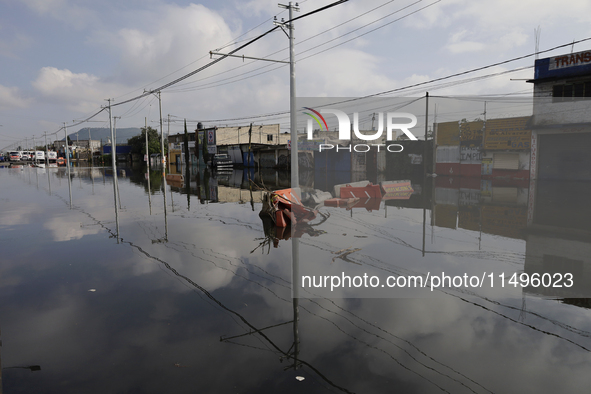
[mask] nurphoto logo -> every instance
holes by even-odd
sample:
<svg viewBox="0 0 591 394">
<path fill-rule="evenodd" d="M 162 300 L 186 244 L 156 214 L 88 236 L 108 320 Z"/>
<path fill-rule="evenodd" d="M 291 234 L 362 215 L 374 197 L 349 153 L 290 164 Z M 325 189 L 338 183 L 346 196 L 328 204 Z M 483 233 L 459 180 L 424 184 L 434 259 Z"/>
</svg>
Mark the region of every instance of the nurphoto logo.
<svg viewBox="0 0 591 394">
<path fill-rule="evenodd" d="M 343 111 L 336 109 L 324 108 L 318 111 L 310 107 L 304 107 L 303 113 L 310 117 L 307 121 L 307 140 L 313 140 L 313 120 L 317 123 L 321 131 L 323 130 L 328 131 L 328 124 L 323 114 L 331 114 L 336 116 L 338 123 L 338 140 L 345 141 L 351 141 L 352 138 L 351 131 L 353 131 L 355 138 L 365 141 L 375 141 L 382 138 L 384 130 L 384 123 L 386 123 L 386 141 L 393 141 L 396 137 L 395 131 L 399 130 L 411 140 L 418 140 L 410 130 L 417 124 L 417 120 L 416 116 L 410 113 L 395 112 L 381 113 L 376 113 L 378 122 L 377 130 L 372 130 L 373 134 L 364 134 L 359 131 L 359 112 L 353 112 L 353 122 L 351 122 L 349 116 Z M 387 152 L 402 152 L 403 146 L 399 144 L 386 144 L 382 143 L 362 144 L 355 144 L 347 146 L 341 146 L 333 144 L 324 143 L 319 145 L 319 152 L 334 149 L 337 151 L 343 150 L 351 152 L 352 148 L 355 152 L 366 152 L 370 150 L 372 146 L 376 146 L 379 153 L 381 147 L 386 147 Z"/>
</svg>

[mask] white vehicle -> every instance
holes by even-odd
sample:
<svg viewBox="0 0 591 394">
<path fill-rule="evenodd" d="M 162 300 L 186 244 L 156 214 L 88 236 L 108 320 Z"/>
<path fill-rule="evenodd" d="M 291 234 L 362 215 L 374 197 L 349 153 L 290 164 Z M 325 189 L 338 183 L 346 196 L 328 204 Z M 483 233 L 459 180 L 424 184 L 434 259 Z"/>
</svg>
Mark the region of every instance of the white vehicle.
<svg viewBox="0 0 591 394">
<path fill-rule="evenodd" d="M 9 161 L 20 161 L 22 160 L 22 156 L 21 152 L 17 151 L 12 151 L 7 154 Z"/>
<path fill-rule="evenodd" d="M 35 151 L 34 154 L 34 162 L 35 166 L 43 168 L 45 168 L 45 152 L 43 151 Z"/>
<path fill-rule="evenodd" d="M 48 151 L 50 152 L 47 152 L 48 163 L 48 167 L 58 167 L 57 160 L 57 152 L 52 151 Z"/>
</svg>

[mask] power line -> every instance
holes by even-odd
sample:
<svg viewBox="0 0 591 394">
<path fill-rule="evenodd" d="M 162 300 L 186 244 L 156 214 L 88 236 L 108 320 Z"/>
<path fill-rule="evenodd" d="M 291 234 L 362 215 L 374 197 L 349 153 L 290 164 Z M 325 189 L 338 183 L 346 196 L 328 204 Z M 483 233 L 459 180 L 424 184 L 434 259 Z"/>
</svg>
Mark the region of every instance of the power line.
<svg viewBox="0 0 591 394">
<path fill-rule="evenodd" d="M 276 70 L 285 66 L 277 66 L 269 70 L 245 77 L 241 78 L 240 77 L 266 68 L 272 67 L 274 65 L 266 65 L 236 76 L 230 77 L 225 80 L 231 79 L 240 78 L 231 82 L 223 82 L 224 80 L 215 81 L 190 89 L 177 90 L 174 92 L 190 91 L 199 90 L 221 86 L 247 79 L 269 72 Z M 314 49 L 343 37 L 377 22 L 406 9 L 422 1 L 423 0 L 419 0 L 415 2 L 368 23 L 323 43 L 300 52 L 300 55 Z M 356 19 L 388 4 L 395 0 L 391 0 L 366 12 L 312 36 L 298 42 L 296 45 L 300 45 L 310 40 Z M 431 4 L 403 17 L 388 23 L 354 38 L 312 55 L 298 59 L 298 62 L 353 40 L 378 29 L 400 20 L 433 4 Z M 186 83 L 185 85 L 193 84 L 200 81 L 224 74 L 255 63 L 254 61 L 226 71 L 203 78 L 197 81 Z M 285 47 L 264 57 L 269 57 L 289 48 Z"/>
<path fill-rule="evenodd" d="M 111 106 L 116 106 L 124 104 L 141 98 L 153 93 L 161 91 L 182 81 L 210 67 L 234 53 L 250 45 L 264 37 L 275 30 L 279 29 L 279 25 L 269 30 L 226 54 L 221 56 L 220 58 L 215 59 L 203 66 L 187 74 L 159 87 L 134 98 L 123 101 L 115 104 L 111 104 Z M 349 0 L 339 0 L 335 2 L 285 22 L 286 24 L 302 18 L 306 17 L 348 1 Z"/>
</svg>

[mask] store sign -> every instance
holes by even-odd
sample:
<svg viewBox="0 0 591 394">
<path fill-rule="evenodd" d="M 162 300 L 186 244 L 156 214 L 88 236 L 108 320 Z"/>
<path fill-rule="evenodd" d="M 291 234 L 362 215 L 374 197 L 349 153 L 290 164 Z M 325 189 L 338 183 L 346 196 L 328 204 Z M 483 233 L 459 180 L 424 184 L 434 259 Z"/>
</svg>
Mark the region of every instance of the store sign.
<svg viewBox="0 0 591 394">
<path fill-rule="evenodd" d="M 531 117 L 516 117 L 514 118 L 507 118 L 487 120 L 485 128 L 484 145 L 484 150 L 527 150 L 531 149 L 531 130 L 527 123 Z"/>
</svg>

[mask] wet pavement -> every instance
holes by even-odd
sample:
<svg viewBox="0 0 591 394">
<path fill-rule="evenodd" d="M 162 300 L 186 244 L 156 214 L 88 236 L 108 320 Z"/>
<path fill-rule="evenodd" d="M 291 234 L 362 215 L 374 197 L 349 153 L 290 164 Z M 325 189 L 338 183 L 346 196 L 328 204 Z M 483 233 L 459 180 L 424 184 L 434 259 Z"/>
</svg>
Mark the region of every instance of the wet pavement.
<svg viewBox="0 0 591 394">
<path fill-rule="evenodd" d="M 322 215 L 301 231 L 284 233 L 260 219 L 262 184 L 268 189 L 289 188 L 289 174 L 273 171 L 236 170 L 228 173 L 191 172 L 188 177 L 164 180 L 158 170 L 147 174 L 140 168 L 119 168 L 116 188 L 110 168 L 73 168 L 70 183 L 64 169 L 0 168 L 0 328 L 2 393 L 126 393 L 253 392 L 556 393 L 586 393 L 591 382 L 591 314 L 588 290 L 591 249 L 589 184 L 557 182 L 502 184 L 443 177 L 411 180 L 414 192 L 405 198 L 365 202 L 353 208 L 316 207 Z M 400 288 L 382 287 L 338 287 L 292 286 L 293 278 L 336 276 L 396 278 L 440 275 L 486 278 L 484 286 Z M 573 274 L 575 287 L 563 282 L 532 283 L 529 279 L 542 274 Z M 339 174 L 324 174 L 323 188 L 330 191 Z M 298 248 L 298 262 L 292 261 L 293 247 Z M 518 286 L 509 283 L 514 273 Z"/>
</svg>

